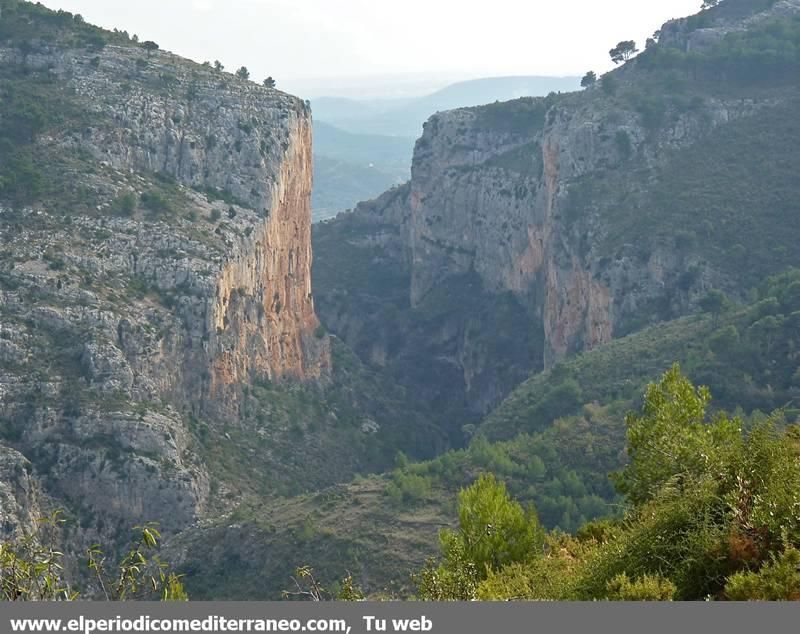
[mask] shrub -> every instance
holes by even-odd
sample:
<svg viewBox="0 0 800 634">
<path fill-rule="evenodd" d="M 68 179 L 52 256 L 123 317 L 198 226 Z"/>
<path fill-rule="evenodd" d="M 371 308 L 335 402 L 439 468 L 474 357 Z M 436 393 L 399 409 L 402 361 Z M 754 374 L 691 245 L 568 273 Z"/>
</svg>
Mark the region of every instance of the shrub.
<svg viewBox="0 0 800 634">
<path fill-rule="evenodd" d="M 623 130 L 618 130 L 615 136 L 615 141 L 618 152 L 624 161 L 631 157 L 633 150 L 631 139 L 627 131 Z"/>
<path fill-rule="evenodd" d="M 149 41 L 142 42 L 141 46 L 147 53 L 149 57 L 153 52 L 158 50 L 160 47 L 156 42 L 147 40 Z"/>
<path fill-rule="evenodd" d="M 414 504 L 424 499 L 430 494 L 431 488 L 431 483 L 430 479 L 420 475 L 395 471 L 392 477 L 392 482 L 386 487 L 386 494 L 393 503 L 399 506 Z"/>
<path fill-rule="evenodd" d="M 133 215 L 138 203 L 136 194 L 129 192 L 118 196 L 111 204 L 111 209 L 114 214 L 122 216 L 129 216 Z"/>
<path fill-rule="evenodd" d="M 15 601 L 76 600 L 81 595 L 69 587 L 62 575 L 65 563 L 76 566 L 78 562 L 65 562 L 64 554 L 56 549 L 55 543 L 58 530 L 65 521 L 59 511 L 39 521 L 35 532 L 21 537 L 0 541 L 0 600 Z M 134 529 L 134 536 L 128 551 L 112 569 L 107 568 L 105 555 L 96 544 L 87 550 L 88 566 L 97 583 L 102 598 L 115 601 L 135 599 L 160 599 L 164 601 L 184 601 L 188 599 L 179 576 L 152 553 L 157 549 L 161 536 L 155 524 L 145 524 Z"/>
<path fill-rule="evenodd" d="M 800 600 L 800 551 L 793 547 L 789 547 L 783 552 L 777 555 L 772 555 L 771 560 L 758 571 L 745 571 L 734 574 L 729 578 L 725 588 L 725 595 L 728 599 L 736 601 L 749 601 L 753 600 L 764 601 Z"/>
<path fill-rule="evenodd" d="M 498 570 L 511 563 L 524 561 L 540 554 L 544 538 L 544 533 L 533 510 L 525 510 L 508 495 L 505 484 L 497 482 L 492 474 L 482 475 L 472 486 L 459 492 L 459 531 L 444 529 L 440 535 L 440 544 L 446 566 L 454 567 L 455 561 L 462 557 L 474 564 L 479 579 L 485 579 L 488 570 Z"/>
<path fill-rule="evenodd" d="M 608 582 L 607 589 L 607 599 L 614 601 L 669 601 L 673 599 L 676 591 L 675 583 L 656 575 L 645 575 L 632 581 L 623 573 Z"/>
<path fill-rule="evenodd" d="M 615 77 L 609 74 L 607 74 L 602 76 L 601 81 L 601 87 L 605 94 L 609 96 L 613 96 L 616 95 L 618 88 L 618 83 Z"/>
<path fill-rule="evenodd" d="M 576 568 L 580 566 L 580 559 L 583 555 L 581 547 L 576 553 L 574 549 L 575 541 L 569 538 L 549 540 L 550 553 L 543 557 L 532 559 L 523 563 L 514 563 L 497 572 L 489 570 L 487 577 L 477 588 L 476 597 L 481 600 L 556 600 L 560 601 L 575 599 L 574 585 Z"/>
<path fill-rule="evenodd" d="M 0 194 L 18 204 L 26 204 L 32 202 L 40 196 L 44 188 L 44 176 L 34 162 L 30 153 L 26 151 L 21 151 L 16 154 L 4 165 L 0 169 Z"/>
<path fill-rule="evenodd" d="M 164 215 L 172 211 L 172 207 L 168 199 L 161 193 L 155 190 L 151 190 L 142 194 L 140 198 L 141 205 L 154 215 Z"/>
</svg>

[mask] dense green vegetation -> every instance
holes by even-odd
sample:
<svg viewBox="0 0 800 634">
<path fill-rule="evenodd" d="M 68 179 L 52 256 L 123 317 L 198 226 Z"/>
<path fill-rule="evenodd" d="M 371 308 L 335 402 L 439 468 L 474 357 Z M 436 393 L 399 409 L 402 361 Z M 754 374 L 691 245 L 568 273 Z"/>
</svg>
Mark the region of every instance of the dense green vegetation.
<svg viewBox="0 0 800 634">
<path fill-rule="evenodd" d="M 521 500 L 534 503 L 544 526 L 572 532 L 590 519 L 613 514 L 617 500 L 613 487 L 604 474 L 623 465 L 621 412 L 588 404 L 579 415 L 559 419 L 541 433 L 521 434 L 511 440 L 493 443 L 479 436 L 464 450 L 452 450 L 428 462 L 414 464 L 402 459 L 392 475 L 385 494 L 398 508 L 412 508 L 427 497 L 431 490 L 455 491 L 481 472 L 491 472 L 504 479 L 512 493 Z"/>
<path fill-rule="evenodd" d="M 626 497 L 629 506 L 623 518 L 584 525 L 573 538 L 554 531 L 542 541 L 532 508 L 526 513 L 491 476 L 483 477 L 460 494 L 458 532 L 441 532 L 442 563 L 431 560 L 416 577 L 422 599 L 551 599 L 610 600 L 796 599 L 800 578 L 796 565 L 800 543 L 800 435 L 796 426 L 785 431 L 783 413 L 761 420 L 746 432 L 744 420 L 721 413 L 711 415 L 708 409 L 710 394 L 707 388 L 696 388 L 674 367 L 647 389 L 640 413 L 626 417 L 629 464 L 614 477 L 619 489 Z"/>
<path fill-rule="evenodd" d="M 794 88 L 777 91 L 783 105 L 766 105 L 753 114 L 709 130 L 700 144 L 665 150 L 666 165 L 656 173 L 633 163 L 628 170 L 607 170 L 586 175 L 571 185 L 566 220 L 580 224 L 590 211 L 601 214 L 614 229 L 601 238 L 599 248 L 611 259 L 627 256 L 646 260 L 654 248 L 677 252 L 689 263 L 674 292 L 687 291 L 707 267 L 730 275 L 743 288 L 755 287 L 767 277 L 798 263 L 798 224 L 790 220 L 797 216 L 800 188 L 792 166 L 800 138 L 800 126 L 793 114 L 800 103 Z M 638 113 L 646 127 L 656 131 L 673 123 L 706 99 L 687 91 L 646 90 L 647 86 L 627 87 L 617 96 Z M 621 156 L 634 160 L 640 150 L 626 138 L 618 141 Z M 661 320 L 672 318 L 669 297 L 659 306 L 651 306 L 652 315 Z M 740 158 L 744 156 L 760 156 L 758 170 Z M 639 325 L 631 323 L 629 332 Z"/>
<path fill-rule="evenodd" d="M 677 359 L 691 378 L 709 386 L 722 407 L 767 411 L 789 404 L 790 412 L 796 411 L 793 402 L 800 389 L 800 376 L 797 372 L 797 351 L 800 344 L 800 331 L 796 325 L 800 271 L 793 269 L 768 279 L 754 292 L 753 302 L 745 306 L 731 306 L 722 314 L 697 315 L 654 326 L 579 356 L 531 378 L 516 389 L 509 398 L 488 416 L 479 431 L 491 439 L 510 438 L 521 431 L 534 431 L 546 428 L 554 418 L 578 412 L 583 403 L 596 402 L 626 406 L 634 402 L 646 381 L 656 376 Z"/>
<path fill-rule="evenodd" d="M 734 30 L 707 49 L 684 51 L 675 48 L 654 46 L 639 56 L 638 63 L 648 69 L 676 70 L 693 79 L 718 82 L 730 81 L 743 82 L 773 82 L 777 79 L 795 81 L 800 68 L 800 19 L 796 15 L 761 22 L 743 31 Z M 701 28 L 708 15 L 702 13 L 689 21 L 693 28 Z"/>
</svg>

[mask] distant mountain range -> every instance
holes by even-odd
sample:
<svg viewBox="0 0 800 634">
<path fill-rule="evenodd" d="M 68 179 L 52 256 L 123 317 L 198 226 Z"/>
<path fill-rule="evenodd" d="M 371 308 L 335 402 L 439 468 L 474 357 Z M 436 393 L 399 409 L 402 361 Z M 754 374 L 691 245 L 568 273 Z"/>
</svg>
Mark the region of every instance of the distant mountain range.
<svg viewBox="0 0 800 634">
<path fill-rule="evenodd" d="M 330 97 L 324 97 L 311 101 L 315 118 L 351 132 L 392 136 L 405 136 L 418 137 L 422 131 L 422 124 L 433 114 L 439 111 L 474 106 L 528 96 L 542 96 L 552 92 L 569 92 L 579 88 L 580 77 L 569 77 L 512 76 L 487 78 L 458 82 L 426 96 L 407 99 L 385 99 L 359 100 Z"/>
<path fill-rule="evenodd" d="M 337 97 L 323 97 L 312 101 L 315 137 L 314 143 L 316 174 L 313 205 L 315 221 L 325 219 L 366 199 L 373 198 L 392 186 L 408 179 L 414 142 L 421 133 L 424 121 L 438 111 L 474 106 L 526 96 L 541 96 L 553 92 L 567 92 L 579 88 L 579 77 L 514 76 L 479 79 L 455 83 L 426 96 L 410 98 L 360 100 Z"/>
</svg>

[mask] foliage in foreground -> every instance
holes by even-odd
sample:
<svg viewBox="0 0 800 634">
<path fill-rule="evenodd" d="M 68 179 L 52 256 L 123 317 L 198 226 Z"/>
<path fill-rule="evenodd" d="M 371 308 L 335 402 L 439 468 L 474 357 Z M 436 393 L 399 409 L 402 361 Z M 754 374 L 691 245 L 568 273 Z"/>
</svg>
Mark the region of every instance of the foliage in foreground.
<svg viewBox="0 0 800 634">
<path fill-rule="evenodd" d="M 787 600 L 800 598 L 800 427 L 784 427 L 782 412 L 755 423 L 749 431 L 742 420 L 723 413 L 708 415 L 709 390 L 693 386 L 676 365 L 646 391 L 642 412 L 626 417 L 629 464 L 613 478 L 629 503 L 625 518 L 588 523 L 572 537 L 556 531 L 543 536 L 533 510 L 526 512 L 510 498 L 503 484 L 486 474 L 459 495 L 459 531 L 441 534 L 442 561 L 431 561 L 414 577 L 420 598 L 431 600 L 704 600 Z"/>
<path fill-rule="evenodd" d="M 346 601 L 360 601 L 365 599 L 363 592 L 356 584 L 350 572 L 340 581 L 337 589 L 326 588 L 315 576 L 313 569 L 308 566 L 303 566 L 296 569 L 295 575 L 291 577 L 296 589 L 282 591 L 283 599 L 298 600 L 305 600 L 318 602 L 331 600 Z"/>
<path fill-rule="evenodd" d="M 544 535 L 534 511 L 530 508 L 526 510 L 508 495 L 505 485 L 496 481 L 494 475 L 488 474 L 481 477 L 470 487 L 461 491 L 459 495 L 459 531 L 443 529 L 440 534 L 440 544 L 444 562 L 438 566 L 430 560 L 425 569 L 415 577 L 422 597 L 430 600 L 457 599 L 465 600 L 473 598 L 479 584 L 493 572 L 536 555 L 543 545 Z"/>
<path fill-rule="evenodd" d="M 54 601 L 90 598 L 71 588 L 64 577 L 64 554 L 56 548 L 58 528 L 64 521 L 58 512 L 38 522 L 37 531 L 0 542 L 0 601 Z M 115 565 L 109 565 L 107 557 L 97 545 L 93 546 L 86 552 L 88 568 L 96 586 L 94 595 L 108 601 L 141 600 L 184 601 L 188 598 L 178 575 L 154 554 L 161 535 L 154 523 L 135 527 L 135 535 L 129 549 Z"/>
</svg>

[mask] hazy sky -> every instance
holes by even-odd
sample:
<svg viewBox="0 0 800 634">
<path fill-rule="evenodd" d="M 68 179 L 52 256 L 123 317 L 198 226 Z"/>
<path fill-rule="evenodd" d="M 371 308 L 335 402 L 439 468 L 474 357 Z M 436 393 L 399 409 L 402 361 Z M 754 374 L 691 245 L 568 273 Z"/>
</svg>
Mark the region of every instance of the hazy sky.
<svg viewBox="0 0 800 634">
<path fill-rule="evenodd" d="M 640 43 L 666 20 L 698 11 L 701 0 L 420 0 L 43 0 L 47 6 L 82 14 L 89 21 L 109 28 L 116 27 L 158 42 L 164 48 L 199 61 L 219 59 L 230 69 L 246 64 L 255 78 L 273 75 L 285 91 L 302 86 L 302 92 L 321 90 L 329 94 L 337 91 L 330 78 L 423 73 L 436 77 L 451 76 L 456 78 L 521 74 L 578 74 L 590 69 L 601 71 L 609 66 L 607 51 L 621 39 L 635 39 Z M 306 80 L 327 78 L 326 83 Z"/>
</svg>

